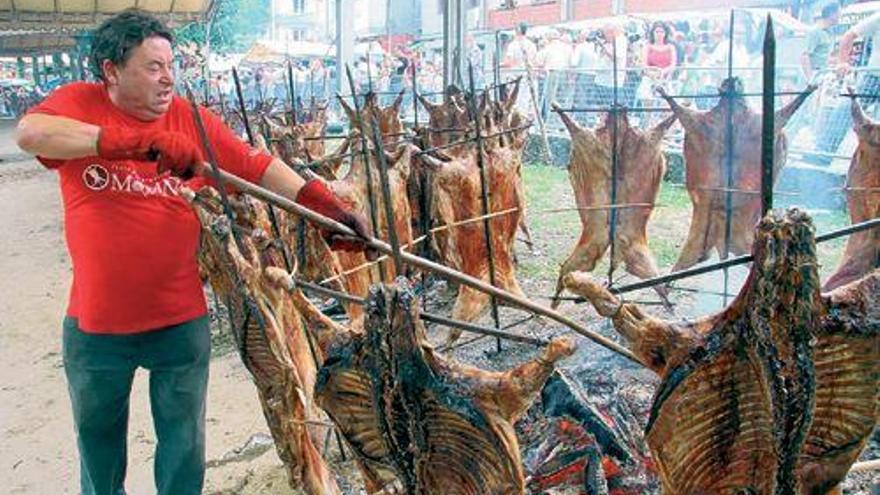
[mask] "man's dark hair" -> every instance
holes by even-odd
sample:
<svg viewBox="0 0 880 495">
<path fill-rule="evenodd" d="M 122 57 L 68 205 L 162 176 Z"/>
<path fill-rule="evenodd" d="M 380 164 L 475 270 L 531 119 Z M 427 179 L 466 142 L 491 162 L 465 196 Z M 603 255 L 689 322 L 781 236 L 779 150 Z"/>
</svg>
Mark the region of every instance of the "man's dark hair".
<svg viewBox="0 0 880 495">
<path fill-rule="evenodd" d="M 118 66 L 124 65 L 130 57 L 133 49 L 139 46 L 145 39 L 155 36 L 163 37 L 172 43 L 173 36 L 170 30 L 158 19 L 143 11 L 136 9 L 127 9 L 103 22 L 94 32 L 89 62 L 92 71 L 98 79 L 104 80 L 102 65 L 104 60 L 108 60 Z"/>
<path fill-rule="evenodd" d="M 517 26 L 516 32 L 521 35 L 526 35 L 526 34 L 528 30 L 528 24 L 525 22 L 520 22 Z"/>
</svg>

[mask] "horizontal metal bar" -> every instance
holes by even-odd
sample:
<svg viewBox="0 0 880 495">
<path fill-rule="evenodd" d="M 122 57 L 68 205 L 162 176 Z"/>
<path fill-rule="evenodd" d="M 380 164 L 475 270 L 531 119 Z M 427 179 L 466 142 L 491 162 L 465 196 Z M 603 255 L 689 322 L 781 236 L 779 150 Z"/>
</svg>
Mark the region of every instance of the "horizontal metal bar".
<svg viewBox="0 0 880 495">
<path fill-rule="evenodd" d="M 880 226 L 880 218 L 876 218 L 838 229 L 822 234 L 816 235 L 816 243 L 826 242 L 840 237 L 844 237 L 850 234 Z"/>
<path fill-rule="evenodd" d="M 420 318 L 427 322 L 454 327 L 464 330 L 485 335 L 537 346 L 545 346 L 550 342 L 545 339 L 542 339 L 515 334 L 508 332 L 474 324 L 458 321 L 438 315 L 427 313 L 421 313 Z"/>
<path fill-rule="evenodd" d="M 460 146 L 477 141 L 477 139 L 489 139 L 512 133 L 521 131 L 529 128 L 533 125 L 530 123 L 525 125 L 501 131 L 480 137 L 476 136 L 464 139 L 454 142 L 428 148 L 415 153 L 414 156 L 419 156 L 433 152 Z"/>
<path fill-rule="evenodd" d="M 490 336 L 488 335 L 482 334 L 472 339 L 445 346 L 440 348 L 439 351 L 446 353 L 456 349 L 466 347 Z M 520 325 L 529 321 L 533 320 L 536 316 L 532 314 L 526 317 L 501 327 L 501 330 L 506 330 Z"/>
<path fill-rule="evenodd" d="M 880 98 L 880 94 L 863 94 L 856 93 L 852 94 L 841 94 L 837 95 L 838 97 L 857 98 Z"/>
<path fill-rule="evenodd" d="M 305 137 L 302 139 L 305 141 L 330 140 L 340 140 L 345 139 L 349 136 L 345 135 L 323 135 L 319 136 L 315 136 Z"/>
<path fill-rule="evenodd" d="M 678 280 L 752 262 L 754 259 L 753 255 L 743 255 L 724 260 L 700 267 L 696 267 L 648 279 L 618 287 L 609 289 L 612 294 L 622 294 L 648 288 Z M 841 237 L 880 226 L 880 217 L 852 225 L 823 234 L 817 235 L 815 239 L 816 243 L 826 242 Z M 588 302 L 583 298 L 579 298 L 576 303 Z"/>
<path fill-rule="evenodd" d="M 676 99 L 682 99 L 721 98 L 731 96 L 731 95 L 741 97 L 762 97 L 764 93 L 748 93 L 726 92 L 721 92 L 714 94 L 700 94 L 666 95 L 666 97 Z M 782 92 L 777 92 L 773 94 L 774 97 L 783 96 L 798 96 L 811 93 L 812 92 L 800 91 L 784 91 Z"/>
<path fill-rule="evenodd" d="M 617 107 L 574 107 L 553 109 L 554 112 L 577 113 L 651 113 L 673 112 L 668 108 L 631 107 L 621 106 Z"/>
<path fill-rule="evenodd" d="M 430 313 L 422 312 L 419 317 L 424 321 L 462 329 L 471 332 L 501 338 L 508 340 L 539 346 L 547 345 L 548 341 L 544 339 L 522 336 L 499 330 L 453 319 Z M 341 301 L 364 305 L 366 304 L 366 299 L 342 292 L 326 288 L 316 284 L 298 279 L 295 279 L 295 285 L 307 291 L 337 299 Z"/>
</svg>

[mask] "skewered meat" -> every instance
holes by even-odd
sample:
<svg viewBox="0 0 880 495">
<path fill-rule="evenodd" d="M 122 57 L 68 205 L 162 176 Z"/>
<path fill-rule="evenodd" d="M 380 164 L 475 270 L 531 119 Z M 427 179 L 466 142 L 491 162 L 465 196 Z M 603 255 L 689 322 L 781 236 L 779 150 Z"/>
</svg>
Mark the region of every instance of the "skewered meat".
<svg viewBox="0 0 880 495">
<path fill-rule="evenodd" d="M 565 338 L 552 341 L 539 357 L 506 372 L 489 372 L 447 360 L 435 352 L 426 339 L 425 330 L 418 317 L 418 302 L 402 279 L 395 286 L 371 288 L 365 334 L 328 350 L 328 358 L 319 375 L 316 391 L 317 400 L 339 427 L 367 473 L 367 490 L 370 494 L 397 484 L 407 494 L 523 494 L 524 484 L 518 444 L 512 425 L 536 397 L 557 361 L 573 353 L 574 345 Z"/>
<path fill-rule="evenodd" d="M 759 224 L 753 249 L 755 259 L 750 276 L 732 305 L 718 314 L 688 323 L 665 322 L 645 314 L 636 304 L 623 303 L 583 272 L 566 275 L 565 287 L 587 298 L 601 315 L 612 318 L 616 329 L 629 341 L 636 355 L 663 380 L 656 392 L 646 435 L 667 494 L 752 493 L 758 494 L 827 493 L 841 481 L 875 427 L 880 406 L 880 270 L 824 296 L 820 295 L 812 222 L 804 213 L 794 210 L 783 216 L 773 212 Z"/>
<path fill-rule="evenodd" d="M 683 270 L 708 259 L 713 247 L 723 259 L 728 254 L 740 255 L 749 252 L 753 239 L 753 229 L 760 217 L 761 159 L 760 155 L 761 129 L 761 116 L 749 108 L 742 94 L 742 82 L 736 77 L 723 81 L 720 92 L 723 96 L 714 108 L 704 113 L 683 107 L 660 87 L 659 92 L 667 101 L 685 130 L 684 151 L 686 166 L 686 186 L 693 205 L 691 222 L 686 242 L 672 271 Z M 812 86 L 777 112 L 775 116 L 774 181 L 778 176 L 786 157 L 787 139 L 783 129 L 790 118 L 816 87 Z M 727 183 L 727 131 L 728 119 L 732 124 L 732 182 Z M 730 237 L 726 240 L 726 197 L 729 192 L 731 197 Z"/>
<path fill-rule="evenodd" d="M 384 201 L 375 150 L 371 150 L 368 162 L 360 153 L 353 157 L 347 174 L 344 178 L 328 183 L 336 195 L 351 209 L 367 218 L 376 237 L 387 241 L 389 237 L 389 227 L 386 220 Z M 407 191 L 407 183 L 410 172 L 410 162 L 414 146 L 410 145 L 402 145 L 393 153 L 386 153 L 391 202 L 394 218 L 393 228 L 402 248 L 409 249 L 413 242 L 410 207 Z M 366 296 L 369 285 L 379 281 L 392 281 L 396 276 L 394 264 L 388 261 L 376 266 L 367 269 L 353 270 L 366 264 L 367 260 L 363 253 L 347 252 L 340 251 L 334 253 L 338 260 L 343 273 L 343 283 L 347 292 L 362 297 Z M 371 175 L 373 207 L 375 214 L 375 226 L 370 213 L 370 194 L 367 185 L 367 166 Z M 363 312 L 359 306 L 350 304 L 347 313 L 355 320 L 361 319 Z"/>
<path fill-rule="evenodd" d="M 371 92 L 365 96 L 360 118 L 355 110 L 341 97 L 337 97 L 348 118 L 350 127 L 354 131 L 359 132 L 362 128 L 367 135 L 368 141 L 372 139 L 374 122 L 378 125 L 384 144 L 390 148 L 395 148 L 394 143 L 398 142 L 404 133 L 404 128 L 400 116 L 400 108 L 405 90 L 401 90 L 391 105 L 384 107 L 380 107 L 376 93 Z"/>
<path fill-rule="evenodd" d="M 230 321 L 244 364 L 253 377 L 277 451 L 287 470 L 290 485 L 315 495 L 335 494 L 340 493 L 333 476 L 320 454 L 322 433 L 313 424 L 322 418 L 314 403 L 313 394 L 317 365 L 321 358 L 318 350 L 313 350 L 299 310 L 293 298 L 288 297 L 289 276 L 282 266 L 280 254 L 262 229 L 248 229 L 261 222 L 256 211 L 261 205 L 246 199 L 237 200 L 238 217 L 250 219 L 233 225 L 226 216 L 222 215 L 216 191 L 205 186 L 197 194 L 187 190 L 183 193 L 193 205 L 203 227 L 202 246 L 199 255 L 200 267 L 217 295 L 224 301 L 230 313 Z M 240 247 L 234 240 L 233 230 L 239 233 Z"/>
<path fill-rule="evenodd" d="M 467 274 L 489 282 L 488 246 L 483 221 L 463 222 L 483 215 L 481 188 L 481 175 L 476 156 L 477 149 L 446 161 L 423 155 L 421 162 L 433 169 L 432 203 L 439 223 L 451 227 L 434 235 L 441 257 L 445 263 Z M 508 147 L 488 147 L 483 154 L 489 192 L 489 213 L 499 213 L 489 220 L 491 232 L 496 285 L 515 294 L 523 294 L 515 275 L 514 245 L 516 233 L 524 207 L 522 185 L 519 174 L 520 162 L 517 158 L 517 151 Z M 461 285 L 452 312 L 452 318 L 471 322 L 487 309 L 491 296 L 467 286 Z M 454 342 L 460 335 L 460 329 L 450 329 L 449 342 Z"/>
<path fill-rule="evenodd" d="M 846 181 L 847 203 L 852 223 L 860 223 L 880 216 L 880 124 L 868 118 L 854 96 L 852 100 L 852 112 L 854 127 L 859 143 L 851 162 Z M 880 228 L 854 233 L 849 237 L 842 260 L 836 271 L 826 282 L 823 289 L 830 290 L 857 279 L 880 265 Z"/>
<path fill-rule="evenodd" d="M 428 112 L 429 118 L 427 131 L 428 135 L 428 145 L 433 146 L 441 146 L 458 141 L 465 137 L 466 131 L 470 129 L 471 125 L 466 103 L 464 99 L 464 94 L 457 88 L 450 86 L 446 92 L 446 97 L 442 103 L 435 104 L 423 96 L 418 94 L 418 99 Z"/>
<path fill-rule="evenodd" d="M 612 173 L 611 150 L 615 138 L 613 125 L 617 122 L 616 132 L 618 163 L 616 204 L 641 205 L 616 210 L 613 258 L 610 262 L 613 269 L 622 260 L 628 272 L 641 278 L 651 278 L 660 274 L 648 247 L 647 236 L 647 224 L 659 193 L 660 184 L 666 169 L 666 160 L 661 149 L 663 135 L 676 120 L 673 114 L 646 132 L 631 126 L 625 113 L 608 113 L 603 126 L 595 131 L 583 127 L 554 105 L 571 136 L 571 157 L 569 167 L 569 176 L 574 192 L 582 227 L 581 235 L 572 252 L 561 265 L 555 295 L 551 306 L 555 308 L 559 303 L 558 296 L 563 289 L 562 280 L 571 271 L 592 271 L 598 261 L 610 247 L 611 210 L 600 208 L 611 204 Z M 654 288 L 663 299 L 667 301 L 667 291 L 662 285 Z"/>
<path fill-rule="evenodd" d="M 441 146 L 460 141 L 472 135 L 475 130 L 464 93 L 453 85 L 447 89 L 444 103 L 434 104 L 419 94 L 418 98 L 429 112 L 429 123 L 426 131 L 428 144 L 432 147 Z M 512 82 L 513 88 L 508 96 L 499 101 L 491 99 L 485 91 L 481 96 L 477 111 L 480 116 L 483 134 L 487 136 L 522 127 L 527 123 L 527 119 L 515 107 L 520 82 L 519 78 Z M 522 153 L 525 147 L 527 134 L 524 129 L 517 132 L 501 135 L 485 140 L 485 148 L 508 149 L 509 158 L 518 162 L 517 174 L 522 182 Z M 422 182 L 421 175 L 426 174 L 430 175 L 430 168 L 417 167 L 410 182 L 411 206 L 415 215 L 420 218 L 422 208 L 412 199 L 421 197 Z M 444 150 L 441 155 L 457 158 L 474 152 L 470 146 L 454 146 Z M 527 245 L 532 248 L 531 236 L 527 225 L 525 211 L 520 218 L 519 227 L 525 236 Z M 525 209 L 524 188 L 517 189 L 521 195 L 520 202 Z"/>
</svg>

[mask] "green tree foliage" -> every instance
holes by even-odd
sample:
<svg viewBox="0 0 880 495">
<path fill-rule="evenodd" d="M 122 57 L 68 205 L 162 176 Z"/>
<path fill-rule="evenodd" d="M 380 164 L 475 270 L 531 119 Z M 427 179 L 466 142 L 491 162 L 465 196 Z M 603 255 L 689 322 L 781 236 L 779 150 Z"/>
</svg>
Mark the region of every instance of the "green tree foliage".
<svg viewBox="0 0 880 495">
<path fill-rule="evenodd" d="M 214 10 L 210 22 L 195 22 L 182 26 L 174 31 L 178 43 L 184 43 L 193 42 L 202 47 L 206 44 L 206 31 L 210 32 L 210 48 L 212 52 L 219 53 L 240 52 L 245 50 L 257 39 L 263 36 L 269 26 L 270 16 L 270 0 L 217 0 L 217 4 Z"/>
</svg>

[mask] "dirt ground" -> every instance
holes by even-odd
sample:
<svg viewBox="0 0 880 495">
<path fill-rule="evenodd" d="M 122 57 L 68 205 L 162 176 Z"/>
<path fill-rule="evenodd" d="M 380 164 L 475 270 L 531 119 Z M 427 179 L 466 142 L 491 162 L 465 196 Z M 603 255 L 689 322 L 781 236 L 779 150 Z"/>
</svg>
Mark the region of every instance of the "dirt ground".
<svg viewBox="0 0 880 495">
<path fill-rule="evenodd" d="M 78 494 L 78 464 L 70 408 L 61 361 L 61 323 L 72 271 L 64 243 L 58 177 L 21 152 L 12 143 L 13 122 L 0 122 L 0 271 L 6 275 L 0 279 L 0 422 L 0 492 L 12 494 Z M 284 472 L 272 445 L 255 390 L 237 355 L 222 344 L 212 361 L 208 395 L 207 444 L 208 467 L 205 493 L 214 495 L 251 494 L 291 494 Z M 150 418 L 145 373 L 138 373 L 132 394 L 127 489 L 132 495 L 153 494 L 152 459 L 155 442 Z M 562 222 L 548 226 L 544 233 L 538 225 L 536 253 L 523 253 L 520 268 L 527 294 L 552 294 L 554 279 L 546 276 L 570 244 L 570 224 Z M 571 370 L 585 383 L 591 380 L 606 381 L 612 373 L 615 380 L 632 382 L 648 400 L 652 382 L 646 373 L 623 367 L 618 359 L 579 338 L 580 352 L 570 360 Z M 506 368 L 533 356 L 535 350 L 524 345 L 506 344 L 501 354 L 493 354 L 494 342 L 486 338 L 476 344 L 455 350 L 455 358 L 489 368 Z M 562 311 L 611 337 L 613 331 L 584 306 L 565 304 Z M 359 483 L 351 462 L 340 462 L 335 447 L 329 452 L 347 493 L 357 493 Z M 703 301 L 697 296 L 684 293 L 676 297 L 685 313 L 717 310 L 717 301 Z M 522 333 L 546 337 L 566 331 L 545 319 L 517 328 Z M 653 224 L 651 232 L 680 231 L 681 216 L 671 212 Z M 429 309 L 449 308 L 449 294 L 432 298 Z M 506 309 L 502 313 L 504 324 L 522 317 L 522 313 Z M 872 482 L 862 479 L 854 493 L 867 493 Z M 642 299 L 657 299 L 649 290 L 633 296 Z M 701 287 L 715 287 L 717 282 L 694 280 Z M 731 278 L 740 281 L 746 270 L 734 270 Z M 670 245 L 671 253 L 679 246 Z"/>
</svg>

